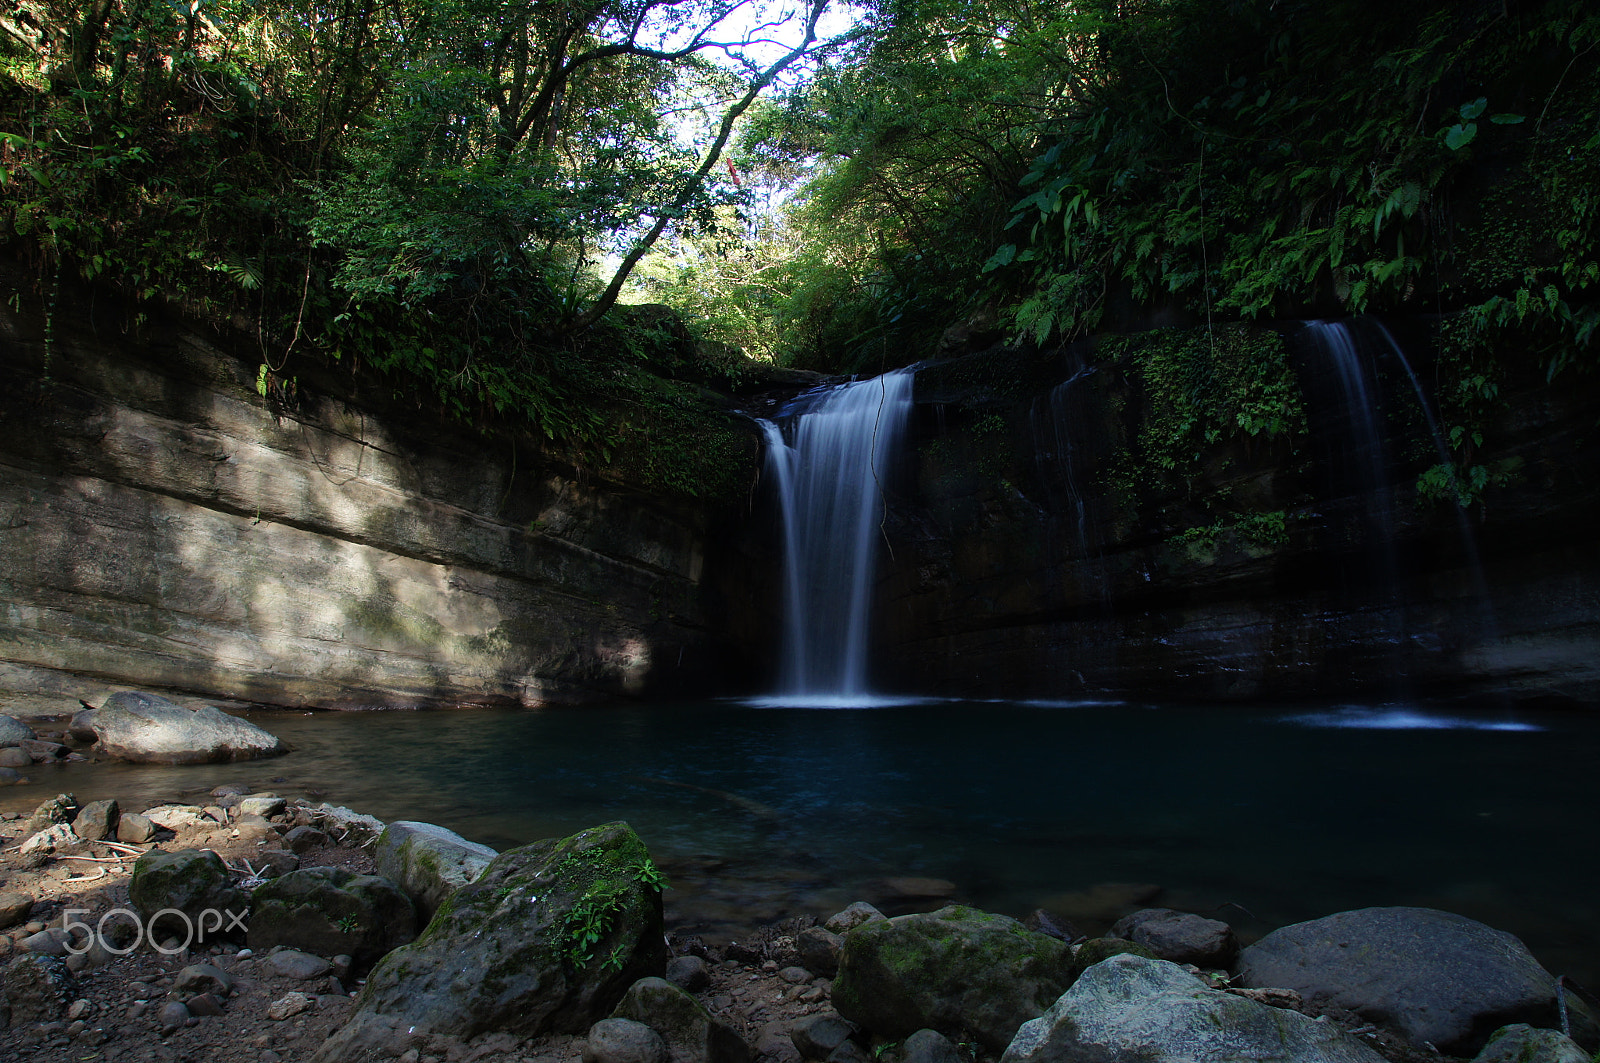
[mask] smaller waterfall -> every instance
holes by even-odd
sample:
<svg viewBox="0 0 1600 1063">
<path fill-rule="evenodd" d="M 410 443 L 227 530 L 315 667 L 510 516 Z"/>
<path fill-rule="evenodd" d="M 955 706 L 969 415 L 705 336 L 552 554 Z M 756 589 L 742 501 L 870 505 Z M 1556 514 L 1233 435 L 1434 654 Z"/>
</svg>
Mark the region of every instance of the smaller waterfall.
<svg viewBox="0 0 1600 1063">
<path fill-rule="evenodd" d="M 766 468 L 779 497 L 784 536 L 785 630 L 778 697 L 771 700 L 789 704 L 859 704 L 874 700 L 868 692 L 868 655 L 872 598 L 884 491 L 892 473 L 892 463 L 910 410 L 913 376 L 908 369 L 804 396 L 784 425 L 762 422 L 767 444 Z"/>
</svg>

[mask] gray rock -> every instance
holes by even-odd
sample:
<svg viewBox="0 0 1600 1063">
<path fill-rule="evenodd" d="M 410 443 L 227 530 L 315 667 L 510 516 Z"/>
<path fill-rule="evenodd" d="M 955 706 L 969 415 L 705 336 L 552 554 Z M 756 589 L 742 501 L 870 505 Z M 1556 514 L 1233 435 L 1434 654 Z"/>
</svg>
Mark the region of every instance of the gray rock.
<svg viewBox="0 0 1600 1063">
<path fill-rule="evenodd" d="M 211 992 L 205 992 L 188 997 L 184 1002 L 191 1015 L 205 1017 L 214 1017 L 224 1014 L 222 998 Z"/>
<path fill-rule="evenodd" d="M 325 959 L 293 949 L 285 949 L 271 953 L 265 960 L 265 965 L 278 974 L 285 977 L 305 981 L 326 976 L 332 972 L 334 968 L 332 963 Z"/>
<path fill-rule="evenodd" d="M 969 1063 L 949 1039 L 936 1031 L 925 1029 L 913 1034 L 904 1041 L 898 1054 L 897 1063 Z"/>
<path fill-rule="evenodd" d="M 73 794 L 64 793 L 41 803 L 23 824 L 23 836 L 30 836 L 56 825 L 70 825 L 79 808 L 77 800 Z"/>
<path fill-rule="evenodd" d="M 608 1018 L 595 1023 L 591 1028 L 581 1052 L 582 1063 L 666 1063 L 670 1056 L 666 1042 L 650 1027 L 635 1021 L 619 1018 Z"/>
<path fill-rule="evenodd" d="M 25 777 L 19 774 L 14 768 L 8 767 L 0 767 L 0 785 L 18 785 L 28 781 Z"/>
<path fill-rule="evenodd" d="M 159 1007 L 156 1017 L 156 1024 L 164 1031 L 171 1031 L 183 1026 L 192 1015 L 188 1008 L 183 1002 L 171 1001 Z"/>
<path fill-rule="evenodd" d="M 658 884 L 640 873 L 649 866 L 647 849 L 627 824 L 613 822 L 563 839 L 550 839 L 501 853 L 479 879 L 451 895 L 416 942 L 390 953 L 370 974 L 354 1015 L 313 1057 L 317 1063 L 357 1063 L 377 1056 L 416 1032 L 467 1038 L 495 1031 L 530 1037 L 548 1031 L 583 1032 L 608 1013 L 631 984 L 664 969 L 667 957 Z M 586 925 L 599 934 L 592 942 L 579 934 Z"/>
<path fill-rule="evenodd" d="M 428 919 L 450 893 L 476 879 L 498 854 L 494 849 L 466 840 L 456 833 L 432 824 L 412 821 L 393 821 L 384 828 L 373 851 L 377 873 L 393 880 L 410 896 Z"/>
<path fill-rule="evenodd" d="M 1237 982 L 1244 986 L 1293 988 L 1313 1005 L 1342 1008 L 1397 1031 L 1414 1043 L 1428 1042 L 1447 1054 L 1470 1055 L 1482 1048 L 1491 1032 L 1512 1021 L 1548 1027 L 1557 1024 L 1556 983 L 1516 937 L 1459 915 L 1425 908 L 1391 907 L 1344 912 L 1273 931 L 1241 953 Z"/>
<path fill-rule="evenodd" d="M 1215 990 L 1171 962 L 1123 953 L 1090 967 L 1067 992 L 1040 1017 L 1023 1024 L 1001 1058 L 1001 1063 L 1105 1063 L 1112 1060 L 1137 1059 L 1142 1063 L 1341 1063 L 1383 1063 L 1380 1055 L 1333 1024 Z"/>
<path fill-rule="evenodd" d="M 873 1063 L 873 1058 L 869 1056 L 863 1047 L 854 1041 L 845 1041 L 827 1056 L 826 1063 Z"/>
<path fill-rule="evenodd" d="M 213 964 L 194 964 L 182 968 L 175 976 L 170 994 L 174 999 L 199 994 L 212 993 L 225 998 L 232 990 L 234 981 L 231 975 Z"/>
<path fill-rule="evenodd" d="M 267 1013 L 268 1018 L 275 1021 L 281 1021 L 310 1010 L 316 1003 L 315 998 L 305 993 L 296 991 L 288 993 L 268 1006 Z"/>
<path fill-rule="evenodd" d="M 1072 982 L 1072 954 L 1066 943 L 1025 929 L 1016 920 L 962 906 L 950 906 L 933 913 L 901 916 L 882 922 L 865 922 L 846 934 L 832 1000 L 840 1014 L 889 1039 L 902 1039 L 924 1027 L 975 1040 L 992 1051 L 1004 1050 L 1022 1023 L 1042 1013 Z"/>
<path fill-rule="evenodd" d="M 66 733 L 69 737 L 92 744 L 97 738 L 94 731 L 93 724 L 94 713 L 98 710 L 91 708 L 85 708 L 73 714 L 69 722 Z"/>
<path fill-rule="evenodd" d="M 165 804 L 145 809 L 144 816 L 158 827 L 176 832 L 199 829 L 206 830 L 214 828 L 219 822 L 209 817 L 201 806 L 189 805 Z"/>
<path fill-rule="evenodd" d="M 841 936 L 822 927 L 807 927 L 796 938 L 796 946 L 802 965 L 811 972 L 826 977 L 833 977 L 837 972 L 843 941 Z"/>
<path fill-rule="evenodd" d="M 281 945 L 325 956 L 348 954 L 362 967 L 417 937 L 417 916 L 413 903 L 395 884 L 380 876 L 360 875 L 337 867 L 312 867 L 289 872 L 258 887 L 252 894 L 248 938 L 249 947 L 260 952 Z"/>
<path fill-rule="evenodd" d="M 1484 1049 L 1473 1059 L 1472 1063 L 1591 1063 L 1591 1056 L 1572 1040 L 1556 1030 L 1534 1028 L 1526 1024 L 1514 1024 L 1502 1028 L 1491 1035 Z"/>
<path fill-rule="evenodd" d="M 32 757 L 23 750 L 17 747 L 0 748 L 0 767 L 14 769 L 31 767 L 33 763 Z"/>
<path fill-rule="evenodd" d="M 300 864 L 299 856 L 290 851 L 279 849 L 261 849 L 253 863 L 264 874 L 276 877 L 298 869 Z"/>
<path fill-rule="evenodd" d="M 146 851 L 135 864 L 129 887 L 130 906 L 144 919 L 147 937 L 160 942 L 170 935 L 181 941 L 237 932 L 235 917 L 242 919 L 248 908 L 248 895 L 234 885 L 232 876 L 216 852 L 187 849 L 169 853 L 159 850 Z M 181 913 L 181 917 L 165 913 L 156 921 L 155 915 L 169 909 Z"/>
<path fill-rule="evenodd" d="M 84 806 L 78 813 L 72 824 L 74 832 L 86 841 L 102 841 L 116 838 L 120 816 L 120 812 L 116 799 L 106 799 L 92 802 Z"/>
<path fill-rule="evenodd" d="M 101 751 L 107 756 L 139 763 L 187 764 L 232 761 L 280 755 L 288 751 L 281 741 L 253 724 L 226 714 L 209 705 L 192 711 L 154 695 L 124 691 L 113 694 L 93 715 L 92 723 Z"/>
<path fill-rule="evenodd" d="M 157 828 L 154 822 L 144 815 L 136 813 L 122 813 L 118 818 L 117 841 L 127 844 L 141 844 L 150 841 L 155 835 Z"/>
<path fill-rule="evenodd" d="M 17 944 L 17 948 L 23 951 L 48 956 L 66 958 L 71 951 L 79 949 L 85 942 L 73 940 L 75 936 L 62 927 L 53 927 L 24 937 Z M 81 929 L 78 936 L 83 936 Z"/>
<path fill-rule="evenodd" d="M 76 983 L 62 958 L 33 953 L 25 953 L 16 957 L 5 970 L 4 990 L 11 1009 L 11 1022 L 16 1025 L 60 1021 L 73 1000 L 78 996 Z"/>
<path fill-rule="evenodd" d="M 697 993 L 707 988 L 710 982 L 708 966 L 703 958 L 694 955 L 674 956 L 668 963 L 664 975 L 666 979 L 685 991 L 691 993 Z"/>
<path fill-rule="evenodd" d="M 1238 957 L 1239 943 L 1231 927 L 1223 922 L 1169 909 L 1154 908 L 1141 910 L 1124 917 L 1112 926 L 1107 936 L 1126 939 L 1145 946 L 1158 958 L 1177 963 L 1209 968 L 1229 968 Z"/>
<path fill-rule="evenodd" d="M 51 853 L 61 849 L 68 849 L 80 845 L 83 840 L 77 836 L 69 825 L 59 823 L 36 832 L 24 842 L 19 851 L 24 855 L 32 853 Z"/>
<path fill-rule="evenodd" d="M 31 740 L 37 737 L 32 728 L 11 716 L 5 715 L 0 715 L 0 746 L 7 747 L 15 746 L 25 740 Z"/>
<path fill-rule="evenodd" d="M 659 977 L 645 977 L 631 985 L 612 1013 L 612 1018 L 624 1018 L 645 1024 L 661 1034 L 677 1063 L 748 1063 L 749 1047 L 736 1031 L 713 1017 L 700 1002 L 676 986 Z"/>
<path fill-rule="evenodd" d="M 303 825 L 292 828 L 283 836 L 283 843 L 297 854 L 325 847 L 331 844 L 331 838 L 324 832 L 312 827 Z"/>
<path fill-rule="evenodd" d="M 835 934 L 842 935 L 858 926 L 868 922 L 880 922 L 887 921 L 887 917 L 875 907 L 865 902 L 856 902 L 828 919 L 824 924 L 825 929 Z"/>
<path fill-rule="evenodd" d="M 34 763 L 52 763 L 69 755 L 71 750 L 62 743 L 37 739 L 21 741 L 16 747 L 28 754 Z"/>
<path fill-rule="evenodd" d="M 821 1012 L 798 1019 L 793 1025 L 790 1032 L 791 1040 L 803 1058 L 811 1060 L 825 1060 L 842 1044 L 859 1034 L 859 1027 L 836 1013 Z"/>
<path fill-rule="evenodd" d="M 249 815 L 258 816 L 264 819 L 284 813 L 288 803 L 284 798 L 274 795 L 250 795 L 240 799 L 237 808 L 240 815 Z"/>
<path fill-rule="evenodd" d="M 33 902 L 31 895 L 19 892 L 0 892 L 0 929 L 4 929 L 24 920 L 31 909 Z"/>
<path fill-rule="evenodd" d="M 1067 942 L 1074 942 L 1081 936 L 1075 926 L 1068 921 L 1058 919 L 1045 910 L 1036 908 L 1024 918 L 1023 923 L 1027 928 Z"/>
</svg>

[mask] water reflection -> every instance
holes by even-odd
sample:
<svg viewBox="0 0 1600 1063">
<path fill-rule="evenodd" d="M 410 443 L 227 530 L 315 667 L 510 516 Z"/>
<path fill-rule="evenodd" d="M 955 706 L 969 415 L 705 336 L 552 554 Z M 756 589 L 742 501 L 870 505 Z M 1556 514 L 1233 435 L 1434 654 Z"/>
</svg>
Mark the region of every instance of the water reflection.
<svg viewBox="0 0 1600 1063">
<path fill-rule="evenodd" d="M 35 770 L 33 786 L 0 791 L 0 808 L 23 810 L 61 789 L 141 806 L 232 782 L 330 801 L 387 818 L 424 819 L 502 848 L 620 818 L 635 825 L 678 887 L 667 894 L 673 921 L 713 938 L 792 914 L 825 914 L 862 897 L 900 909 L 934 906 L 951 897 L 1018 916 L 1041 904 L 1074 915 L 1089 933 L 1131 900 L 1221 913 L 1248 935 L 1345 908 L 1394 904 L 1441 906 L 1518 933 L 1553 970 L 1600 985 L 1600 912 L 1592 900 L 1600 853 L 1576 841 L 1600 812 L 1591 769 L 1600 759 L 1600 725 L 1582 716 L 1481 717 L 1396 706 L 1341 706 L 1315 713 L 1220 707 L 936 702 L 858 710 L 754 709 L 725 702 L 517 713 L 257 714 L 254 718 L 295 747 L 287 758 L 246 764 L 163 768 L 87 764 Z"/>
</svg>

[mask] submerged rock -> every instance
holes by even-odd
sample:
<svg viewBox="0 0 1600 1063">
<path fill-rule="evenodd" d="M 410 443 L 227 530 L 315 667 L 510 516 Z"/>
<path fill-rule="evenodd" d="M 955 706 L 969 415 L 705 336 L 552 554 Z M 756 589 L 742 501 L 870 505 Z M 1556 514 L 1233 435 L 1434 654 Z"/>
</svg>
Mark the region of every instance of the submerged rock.
<svg viewBox="0 0 1600 1063">
<path fill-rule="evenodd" d="M 1136 1059 L 1143 1063 L 1237 1063 L 1382 1063 L 1382 1056 L 1330 1022 L 1272 1007 L 1212 989 L 1172 962 L 1124 954 L 1091 966 L 1067 992 L 1041 1016 L 1024 1024 L 1001 1058 L 1001 1063 L 1106 1063 L 1113 1060 Z"/>
<path fill-rule="evenodd" d="M 1425 908 L 1387 907 L 1344 912 L 1276 930 L 1241 952 L 1237 982 L 1246 986 L 1290 988 L 1299 992 L 1311 1004 L 1350 1010 L 1368 1020 L 1393 1028 L 1414 1043 L 1427 1042 L 1446 1054 L 1469 1055 L 1482 1048 L 1490 1034 L 1506 1023 L 1523 1022 L 1552 1027 L 1557 1021 L 1556 982 L 1516 937 L 1457 914 Z"/>
<path fill-rule="evenodd" d="M 389 954 L 371 972 L 352 1019 L 324 1043 L 314 1058 L 319 1063 L 350 1063 L 384 1056 L 419 1032 L 469 1038 L 498 1030 L 526 1037 L 550 1031 L 581 1033 L 609 1013 L 634 981 L 663 972 L 668 956 L 664 939 L 659 881 L 644 844 L 627 824 L 618 822 L 591 828 L 565 839 L 545 840 L 500 854 L 476 881 L 458 890 L 443 904 L 418 940 Z"/>
<path fill-rule="evenodd" d="M 498 854 L 496 850 L 467 840 L 454 832 L 434 824 L 412 821 L 393 821 L 384 828 L 373 851 L 376 872 L 397 883 L 418 906 L 429 918 L 452 892 L 477 878 Z"/>
<path fill-rule="evenodd" d="M 235 761 L 274 756 L 289 752 L 279 739 L 253 724 L 224 713 L 209 705 L 192 711 L 155 695 L 124 691 L 113 694 L 84 721 L 94 729 L 100 751 L 106 756 L 138 763 L 184 764 Z"/>
<path fill-rule="evenodd" d="M 841 1015 L 889 1039 L 900 1039 L 924 1028 L 975 1040 L 995 1052 L 1008 1045 L 1019 1026 L 1049 1007 L 1072 982 L 1072 954 L 1066 943 L 1026 929 L 1014 919 L 962 906 L 950 906 L 933 913 L 908 915 L 861 925 L 845 934 L 832 1001 Z"/>
</svg>

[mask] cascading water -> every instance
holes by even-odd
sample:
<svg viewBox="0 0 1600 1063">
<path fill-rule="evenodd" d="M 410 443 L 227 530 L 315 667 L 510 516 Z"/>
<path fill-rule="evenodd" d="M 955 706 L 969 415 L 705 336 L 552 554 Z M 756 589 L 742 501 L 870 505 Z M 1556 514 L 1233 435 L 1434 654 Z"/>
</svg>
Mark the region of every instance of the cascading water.
<svg viewBox="0 0 1600 1063">
<path fill-rule="evenodd" d="M 1441 464 L 1451 466 L 1450 454 L 1419 379 L 1397 340 L 1379 321 L 1363 319 L 1350 322 L 1307 322 L 1304 334 L 1332 368 L 1341 402 L 1339 443 L 1329 460 L 1338 467 L 1332 475 L 1365 531 L 1365 545 L 1372 569 L 1367 579 L 1379 607 L 1394 610 L 1397 639 L 1406 640 L 1405 611 L 1395 544 L 1394 494 L 1390 477 L 1390 457 L 1385 446 L 1380 406 L 1379 359 L 1388 359 L 1402 371 L 1416 397 L 1424 421 Z M 1471 527 L 1463 510 L 1456 506 L 1457 523 L 1474 594 L 1482 613 L 1483 633 L 1492 632 L 1495 625 Z"/>
<path fill-rule="evenodd" d="M 785 628 L 778 698 L 769 700 L 790 704 L 859 704 L 873 700 L 867 687 L 871 605 L 884 490 L 892 474 L 892 463 L 910 410 L 913 375 L 908 369 L 804 396 L 782 425 L 763 421 L 767 445 L 766 468 L 779 497 L 784 539 L 785 579 Z"/>
</svg>

